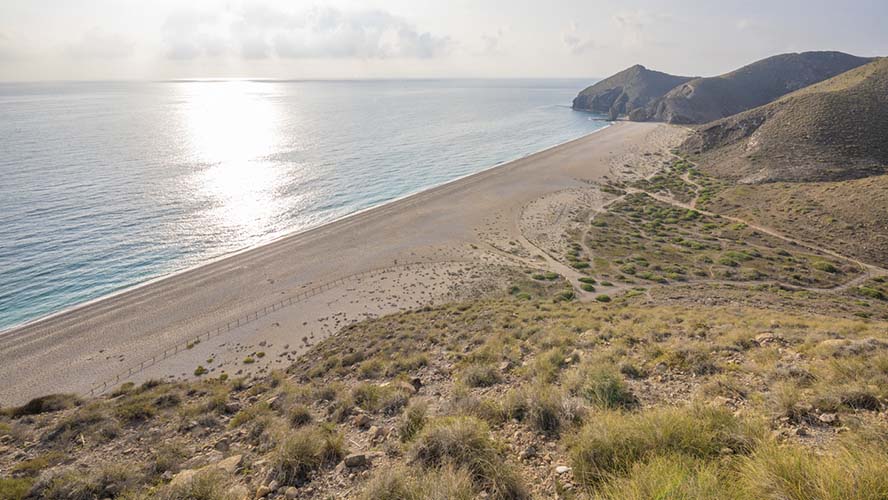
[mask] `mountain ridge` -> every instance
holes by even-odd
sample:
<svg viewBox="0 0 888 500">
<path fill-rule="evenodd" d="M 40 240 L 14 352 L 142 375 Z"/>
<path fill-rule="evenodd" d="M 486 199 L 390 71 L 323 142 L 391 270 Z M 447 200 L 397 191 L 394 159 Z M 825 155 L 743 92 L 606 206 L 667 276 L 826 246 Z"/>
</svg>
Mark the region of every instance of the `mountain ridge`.
<svg viewBox="0 0 888 500">
<path fill-rule="evenodd" d="M 636 64 L 581 91 L 573 101 L 573 108 L 606 114 L 613 120 L 623 116 L 634 121 L 658 121 L 676 124 L 701 124 L 727 117 L 771 102 L 782 96 L 812 85 L 871 62 L 872 58 L 860 57 L 836 51 L 810 51 L 775 55 L 748 64 L 730 72 L 711 77 L 684 77 L 651 70 Z"/>
<path fill-rule="evenodd" d="M 737 180 L 742 183 L 820 181 L 846 180 L 885 173 L 888 164 L 888 119 L 888 59 L 881 58 L 832 78 L 790 93 L 770 103 L 701 126 L 680 147 L 685 152 L 695 154 L 716 175 Z"/>
</svg>

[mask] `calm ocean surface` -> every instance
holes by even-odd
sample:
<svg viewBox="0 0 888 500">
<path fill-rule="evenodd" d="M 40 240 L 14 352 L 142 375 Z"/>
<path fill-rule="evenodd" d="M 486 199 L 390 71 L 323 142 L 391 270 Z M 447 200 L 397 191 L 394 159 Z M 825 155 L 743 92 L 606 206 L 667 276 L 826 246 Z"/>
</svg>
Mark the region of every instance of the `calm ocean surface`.
<svg viewBox="0 0 888 500">
<path fill-rule="evenodd" d="M 572 96 L 590 82 L 575 80 L 286 82 L 274 81 L 210 81 L 131 83 L 0 84 L 0 330 L 8 327 L 210 259 L 300 230 L 583 136 L 608 124 L 599 117 L 570 110 Z"/>
</svg>

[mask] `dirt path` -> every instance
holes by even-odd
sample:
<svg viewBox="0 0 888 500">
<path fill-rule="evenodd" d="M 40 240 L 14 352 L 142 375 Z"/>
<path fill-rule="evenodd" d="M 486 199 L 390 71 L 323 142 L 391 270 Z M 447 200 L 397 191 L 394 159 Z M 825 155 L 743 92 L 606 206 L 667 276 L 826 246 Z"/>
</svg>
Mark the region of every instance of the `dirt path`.
<svg viewBox="0 0 888 500">
<path fill-rule="evenodd" d="M 862 270 L 861 275 L 840 285 L 828 288 L 802 287 L 781 283 L 776 283 L 785 288 L 821 292 L 828 292 L 837 293 L 845 291 L 875 277 L 888 276 L 888 269 L 883 268 L 834 251 L 830 249 L 809 243 L 786 235 L 774 229 L 759 225 L 747 220 L 737 217 L 720 214 L 699 208 L 697 203 L 703 187 L 691 179 L 689 173 L 682 174 L 681 179 L 695 188 L 695 196 L 689 203 L 685 203 L 670 196 L 630 187 L 625 189 L 628 194 L 638 193 L 645 194 L 658 201 L 677 207 L 696 211 L 707 216 L 716 217 L 736 223 L 743 224 L 755 230 L 794 245 L 837 258 L 857 265 Z M 673 155 L 676 159 L 680 157 Z M 701 281 L 709 283 L 711 281 Z"/>
</svg>

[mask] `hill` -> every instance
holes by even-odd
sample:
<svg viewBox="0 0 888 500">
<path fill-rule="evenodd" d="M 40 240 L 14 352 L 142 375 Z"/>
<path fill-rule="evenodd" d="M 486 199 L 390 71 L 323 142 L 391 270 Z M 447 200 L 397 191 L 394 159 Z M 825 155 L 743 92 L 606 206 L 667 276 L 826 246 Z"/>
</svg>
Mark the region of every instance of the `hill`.
<svg viewBox="0 0 888 500">
<path fill-rule="evenodd" d="M 766 104 L 784 95 L 832 77 L 871 61 L 867 58 L 858 57 L 839 52 L 806 52 L 776 55 L 750 64 L 732 72 L 720 76 L 695 79 L 677 86 L 660 98 L 648 105 L 644 113 L 638 112 L 636 118 L 680 124 L 694 124 L 710 122 Z"/>
<path fill-rule="evenodd" d="M 696 155 L 706 170 L 719 176 L 745 183 L 780 181 L 832 181 L 863 177 L 886 172 L 888 165 L 888 84 L 888 59 L 879 59 L 828 80 L 785 96 L 772 103 L 703 126 L 681 146 L 684 151 Z"/>
<path fill-rule="evenodd" d="M 656 71 L 649 70 L 642 65 L 635 65 L 581 91 L 573 101 L 573 109 L 584 110 L 608 115 L 612 120 L 625 115 L 631 116 L 634 110 L 642 109 L 674 87 L 692 79 L 691 77 L 676 76 Z"/>
</svg>

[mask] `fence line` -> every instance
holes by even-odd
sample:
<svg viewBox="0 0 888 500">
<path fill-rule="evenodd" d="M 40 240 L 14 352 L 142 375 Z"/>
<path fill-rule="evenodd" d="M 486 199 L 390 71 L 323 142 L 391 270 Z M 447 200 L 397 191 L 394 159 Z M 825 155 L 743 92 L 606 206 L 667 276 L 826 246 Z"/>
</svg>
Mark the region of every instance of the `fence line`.
<svg viewBox="0 0 888 500">
<path fill-rule="evenodd" d="M 229 332 L 234 329 L 256 321 L 260 318 L 289 306 L 306 300 L 355 279 L 359 279 L 374 274 L 384 273 L 417 265 L 440 264 L 471 264 L 471 262 L 457 261 L 442 261 L 438 262 L 417 262 L 376 268 L 359 272 L 339 278 L 300 292 L 227 322 L 187 340 L 180 341 L 142 361 L 137 365 L 132 365 L 125 371 L 121 371 L 114 376 L 92 386 L 87 393 L 91 396 L 100 395 L 124 380 L 184 350 L 188 350 L 198 343 Z"/>
</svg>

